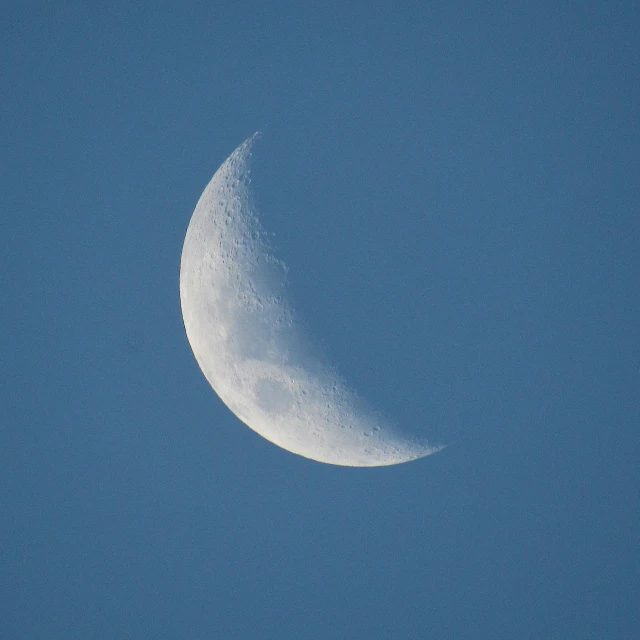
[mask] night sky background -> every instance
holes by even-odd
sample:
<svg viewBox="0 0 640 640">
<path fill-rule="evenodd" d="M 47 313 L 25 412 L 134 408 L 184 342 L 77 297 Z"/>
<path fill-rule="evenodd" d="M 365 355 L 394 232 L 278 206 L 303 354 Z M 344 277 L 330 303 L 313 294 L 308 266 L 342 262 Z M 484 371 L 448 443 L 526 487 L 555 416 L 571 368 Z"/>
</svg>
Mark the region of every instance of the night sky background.
<svg viewBox="0 0 640 640">
<path fill-rule="evenodd" d="M 345 639 L 637 639 L 640 612 L 640 338 L 640 128 L 640 11 L 634 2 L 453 2 L 332 2 L 8 2 L 0 11 L 0 296 L 0 637 L 10 639 Z M 379 469 L 350 469 L 314 463 L 275 447 L 239 422 L 209 387 L 190 350 L 182 322 L 178 286 L 180 255 L 191 213 L 208 180 L 233 150 L 257 129 L 262 131 L 253 162 L 255 196 L 279 257 L 288 265 L 291 297 L 312 334 L 354 388 L 396 422 L 450 447 L 420 461 Z"/>
</svg>

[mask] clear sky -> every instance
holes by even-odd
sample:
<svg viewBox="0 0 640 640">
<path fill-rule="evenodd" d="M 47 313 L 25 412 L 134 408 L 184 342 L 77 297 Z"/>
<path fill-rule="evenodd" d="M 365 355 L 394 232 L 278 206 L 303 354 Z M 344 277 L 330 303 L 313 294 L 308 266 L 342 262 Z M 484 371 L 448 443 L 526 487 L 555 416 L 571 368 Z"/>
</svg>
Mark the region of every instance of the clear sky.
<svg viewBox="0 0 640 640">
<path fill-rule="evenodd" d="M 42 638 L 403 640 L 548 638 L 568 640 L 637 638 L 639 607 L 640 242 L 639 9 L 633 2 L 270 2 L 154 3 L 10 2 L 1 8 L 0 352 L 0 637 L 15 640 Z M 314 463 L 277 448 L 240 423 L 218 399 L 197 366 L 184 333 L 178 293 L 179 262 L 185 231 L 198 197 L 216 169 L 241 142 L 259 128 L 263 133 L 254 158 L 256 199 L 280 257 L 288 264 L 292 298 L 312 333 L 356 389 L 393 420 L 453 446 L 427 459 L 386 469 L 347 469 Z"/>
</svg>

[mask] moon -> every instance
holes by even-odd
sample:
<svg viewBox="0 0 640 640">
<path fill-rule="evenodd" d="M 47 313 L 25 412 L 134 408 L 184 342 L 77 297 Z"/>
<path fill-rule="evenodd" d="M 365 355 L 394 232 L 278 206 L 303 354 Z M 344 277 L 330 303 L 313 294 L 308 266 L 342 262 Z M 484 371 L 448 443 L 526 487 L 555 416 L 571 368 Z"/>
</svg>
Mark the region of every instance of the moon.
<svg viewBox="0 0 640 640">
<path fill-rule="evenodd" d="M 271 442 L 288 451 L 319 462 L 342 466 L 365 467 L 393 465 L 421 458 L 442 449 L 404 435 L 368 406 L 344 381 L 307 337 L 287 295 L 285 265 L 276 258 L 261 226 L 250 183 L 250 156 L 258 134 L 254 134 L 235 150 L 216 172 L 197 203 L 186 233 L 180 264 L 180 298 L 186 334 L 196 359 L 207 380 L 224 403 L 242 422 Z"/>
</svg>

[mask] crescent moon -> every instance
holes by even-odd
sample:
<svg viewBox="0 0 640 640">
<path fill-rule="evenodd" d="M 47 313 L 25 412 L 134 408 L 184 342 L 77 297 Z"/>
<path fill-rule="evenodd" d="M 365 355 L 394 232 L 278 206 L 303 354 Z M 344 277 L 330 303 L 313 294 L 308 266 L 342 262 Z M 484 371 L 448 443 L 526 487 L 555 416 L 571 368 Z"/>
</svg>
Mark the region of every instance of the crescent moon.
<svg viewBox="0 0 640 640">
<path fill-rule="evenodd" d="M 305 336 L 286 291 L 286 268 L 274 255 L 260 224 L 250 185 L 249 164 L 252 147 L 258 135 L 254 134 L 235 150 L 217 171 L 199 199 L 186 233 L 180 264 L 180 298 L 186 334 L 196 359 L 207 380 L 228 408 L 245 424 L 271 442 L 291 452 L 323 463 L 359 467 L 392 465 L 418 459 L 442 449 L 404 436 L 373 411 L 345 383 Z"/>
</svg>

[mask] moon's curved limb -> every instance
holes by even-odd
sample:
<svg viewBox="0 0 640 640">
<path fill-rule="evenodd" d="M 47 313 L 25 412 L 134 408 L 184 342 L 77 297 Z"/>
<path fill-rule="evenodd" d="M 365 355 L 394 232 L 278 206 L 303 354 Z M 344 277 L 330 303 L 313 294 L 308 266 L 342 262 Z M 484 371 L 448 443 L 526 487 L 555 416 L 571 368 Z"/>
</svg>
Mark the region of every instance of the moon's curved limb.
<svg viewBox="0 0 640 640">
<path fill-rule="evenodd" d="M 273 256 L 259 222 L 249 186 L 249 160 L 256 133 L 236 149 L 215 174 L 201 196 L 189 224 L 182 252 L 180 274 L 180 296 L 186 333 L 195 356 L 207 380 L 232 412 L 248 426 L 273 443 L 296 454 L 322 462 L 348 466 L 379 466 L 397 464 L 426 456 L 441 449 L 403 437 L 372 411 L 348 388 L 335 371 L 312 349 L 302 333 L 286 295 L 285 266 Z"/>
</svg>

